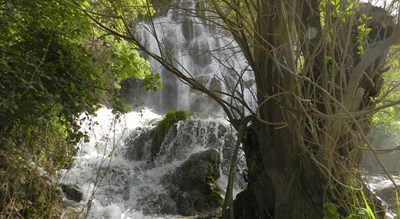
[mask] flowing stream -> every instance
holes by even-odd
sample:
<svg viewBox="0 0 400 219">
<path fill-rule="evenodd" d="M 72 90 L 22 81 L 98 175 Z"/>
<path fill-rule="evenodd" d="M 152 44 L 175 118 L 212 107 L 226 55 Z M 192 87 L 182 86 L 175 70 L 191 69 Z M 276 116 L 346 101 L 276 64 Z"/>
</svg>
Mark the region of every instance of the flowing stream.
<svg viewBox="0 0 400 219">
<path fill-rule="evenodd" d="M 361 165 L 364 169 L 363 178 L 368 184 L 368 186 L 390 211 L 387 216 L 390 218 L 398 218 L 396 215 L 399 210 L 396 199 L 395 187 L 392 181 L 387 176 L 385 172 L 387 171 L 391 176 L 398 187 L 400 184 L 400 151 L 391 149 L 398 147 L 400 141 L 398 134 L 394 133 L 392 134 L 376 128 L 369 133 L 370 140 L 375 149 L 380 162 L 376 158 L 371 151 L 365 151 L 363 161 L 362 159 Z M 385 171 L 382 167 L 381 163 L 385 167 Z M 387 149 L 387 153 L 383 151 Z"/>
<path fill-rule="evenodd" d="M 121 218 L 131 219 L 148 218 L 173 218 L 179 216 L 161 214 L 161 208 L 168 203 L 159 199 L 166 195 L 165 187 L 159 182 L 163 176 L 174 171 L 192 154 L 204 150 L 208 147 L 217 148 L 221 153 L 221 176 L 217 183 L 222 189 L 226 188 L 231 148 L 235 140 L 227 122 L 223 117 L 200 118 L 178 123 L 177 133 L 167 135 L 160 152 L 159 156 L 154 162 L 150 162 L 150 153 L 149 142 L 137 140 L 157 124 L 161 117 L 149 110 L 134 112 L 119 116 L 114 115 L 111 110 L 104 108 L 98 111 L 96 116 L 91 119 L 86 118 L 83 127 L 83 131 L 87 131 L 91 140 L 87 143 L 82 142 L 76 159 L 71 169 L 60 172 L 60 182 L 68 184 L 74 184 L 80 187 L 84 195 L 83 201 L 77 203 L 67 200 L 69 209 L 80 212 L 83 208 L 82 215 L 88 212 L 88 218 L 102 218 L 106 219 Z M 381 174 L 370 174 L 364 174 L 364 178 L 368 183 L 369 187 L 382 199 L 383 203 L 395 212 L 397 207 L 392 182 Z M 245 168 L 244 155 L 241 154 L 238 165 L 238 172 L 235 185 L 235 195 L 246 186 L 245 181 L 241 177 Z M 145 150 L 131 151 L 137 146 Z M 395 181 L 400 184 L 399 176 L 394 176 Z M 397 218 L 392 214 L 388 214 L 388 218 Z"/>
</svg>

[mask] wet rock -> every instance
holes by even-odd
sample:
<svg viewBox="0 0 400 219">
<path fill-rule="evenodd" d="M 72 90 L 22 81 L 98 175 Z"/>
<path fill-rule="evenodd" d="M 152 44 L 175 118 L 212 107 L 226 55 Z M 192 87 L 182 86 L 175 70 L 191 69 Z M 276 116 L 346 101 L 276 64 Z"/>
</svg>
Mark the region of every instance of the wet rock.
<svg viewBox="0 0 400 219">
<path fill-rule="evenodd" d="M 121 89 L 120 94 L 123 100 L 127 101 L 130 105 L 133 110 L 139 110 L 143 108 L 145 106 L 149 106 L 150 102 L 148 96 L 149 95 L 147 91 L 146 86 L 143 80 L 133 78 L 129 78 L 121 82 Z"/>
<path fill-rule="evenodd" d="M 199 21 L 194 18 L 183 18 L 183 19 L 181 27 L 182 33 L 186 41 L 189 42 L 197 40 L 202 34 L 202 29 L 200 28 L 201 26 Z"/>
<path fill-rule="evenodd" d="M 137 202 L 141 207 L 139 210 L 143 213 L 148 215 L 161 214 L 176 214 L 176 207 L 175 200 L 174 200 L 167 194 L 166 193 L 158 194 L 152 193 L 154 194 L 149 194 L 149 195 L 138 199 Z"/>
<path fill-rule="evenodd" d="M 140 130 L 135 131 L 137 132 L 132 132 L 129 137 L 125 140 L 125 144 L 130 146 L 129 147 L 125 155 L 126 158 L 130 160 L 138 161 L 143 160 L 147 160 L 147 161 L 151 160 L 151 149 L 156 133 L 156 128 L 154 127 L 155 128 Z"/>
<path fill-rule="evenodd" d="M 222 203 L 221 190 L 215 181 L 220 178 L 220 174 L 225 176 L 217 182 L 223 183 L 229 172 L 230 164 L 232 157 L 233 148 L 236 142 L 235 132 L 228 126 L 222 122 L 207 117 L 204 119 L 195 119 L 177 122 L 170 127 L 168 132 L 163 141 L 159 152 L 155 160 L 151 161 L 150 157 L 151 146 L 154 136 L 152 129 L 143 129 L 131 134 L 130 140 L 125 143 L 130 146 L 127 156 L 132 159 L 136 159 L 149 161 L 152 165 L 145 169 L 156 168 L 162 166 L 175 166 L 162 177 L 160 187 L 153 188 L 143 185 L 143 190 L 155 190 L 147 195 L 135 199 L 135 206 L 140 206 L 139 210 L 145 214 L 199 215 L 206 215 L 200 218 L 215 218 L 211 215 L 218 215 L 217 210 Z M 246 187 L 246 183 L 243 174 L 246 165 L 243 153 L 241 150 L 237 163 L 237 169 L 235 179 L 234 188 L 235 192 Z M 197 153 L 193 154 L 193 151 L 203 151 Z M 202 117 L 202 116 L 193 114 L 192 116 Z"/>
<path fill-rule="evenodd" d="M 393 212 L 397 212 L 398 208 L 396 198 L 396 186 L 399 187 L 400 185 L 400 176 L 392 176 L 393 181 L 394 179 L 395 185 L 385 174 L 364 174 L 362 177 L 363 181 L 368 185 L 365 186 L 364 193 L 366 193 L 367 199 L 371 197 L 374 205 L 379 207 L 382 212 L 384 212 L 386 207 L 386 215 L 394 215 Z M 393 218 L 392 216 L 387 218 Z"/>
<path fill-rule="evenodd" d="M 189 46 L 188 52 L 189 54 L 198 66 L 206 66 L 212 63 L 212 57 L 213 56 L 209 55 L 210 47 L 209 42 L 207 39 L 198 37 L 200 38 L 198 38 L 190 43 Z"/>
<path fill-rule="evenodd" d="M 209 120 L 187 120 L 174 125 L 170 129 L 163 142 L 156 163 L 161 164 L 169 163 L 175 160 L 185 160 L 195 148 L 202 148 L 206 149 L 213 148 L 220 151 L 222 156 L 221 165 L 222 174 L 227 176 L 229 172 L 230 164 L 232 157 L 233 148 L 236 142 L 235 133 L 229 127 L 217 122 Z M 246 168 L 246 164 L 243 151 L 240 150 L 237 162 L 237 167 L 234 188 L 240 190 L 246 186 L 243 170 Z"/>
<path fill-rule="evenodd" d="M 61 184 L 60 186 L 62 191 L 67 199 L 77 202 L 79 202 L 83 200 L 83 194 L 81 190 L 77 185 L 73 184 Z"/>
<path fill-rule="evenodd" d="M 70 219 L 68 218 L 79 219 L 84 219 L 85 217 L 83 213 L 82 212 L 82 208 L 80 207 L 68 207 L 64 209 L 63 208 L 63 212 L 61 218 Z"/>
<path fill-rule="evenodd" d="M 216 181 L 220 176 L 219 170 L 220 160 L 220 156 L 218 151 L 214 149 L 210 149 L 205 151 L 194 154 L 178 168 L 175 172 L 170 175 L 165 176 L 162 180 L 169 193 L 170 196 L 175 202 L 176 213 L 183 215 L 194 215 L 215 212 L 218 208 L 222 206 L 223 200 L 221 196 L 221 190 L 216 183 Z"/>
<path fill-rule="evenodd" d="M 387 187 L 375 190 L 376 199 L 379 200 L 381 205 L 379 206 L 385 206 L 388 208 L 389 212 L 397 212 L 397 208 L 398 208 L 396 200 L 396 190 L 394 186 L 391 186 Z"/>
<path fill-rule="evenodd" d="M 177 123 L 171 127 L 168 133 L 164 138 L 157 162 L 162 163 L 168 163 L 174 160 L 185 160 L 195 148 L 212 148 L 216 149 L 228 147 L 228 148 L 235 143 L 233 133 L 230 132 L 227 127 L 217 122 L 212 121 L 189 120 Z"/>
</svg>

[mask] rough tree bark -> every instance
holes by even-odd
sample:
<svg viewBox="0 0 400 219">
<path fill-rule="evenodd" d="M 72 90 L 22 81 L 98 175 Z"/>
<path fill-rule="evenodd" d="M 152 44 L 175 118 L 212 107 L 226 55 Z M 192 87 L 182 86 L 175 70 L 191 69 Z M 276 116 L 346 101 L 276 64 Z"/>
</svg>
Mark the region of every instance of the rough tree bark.
<svg viewBox="0 0 400 219">
<path fill-rule="evenodd" d="M 353 95 L 351 99 L 356 106 L 345 108 L 344 98 L 352 87 L 348 88 L 348 81 L 352 79 L 355 69 L 364 58 L 358 49 L 360 42 L 356 42 L 357 34 L 357 23 L 361 15 L 390 17 L 384 10 L 366 4 L 345 23 L 346 27 L 338 30 L 340 34 L 351 36 L 343 41 L 335 41 L 329 46 L 324 38 L 319 11 L 321 2 L 317 0 L 287 2 L 270 0 L 258 2 L 257 21 L 254 30 L 256 34 L 251 61 L 256 78 L 259 107 L 257 117 L 248 129 L 247 135 L 243 143 L 248 165 L 248 189 L 239 194 L 235 202 L 235 218 L 323 218 L 323 204 L 328 201 L 339 202 L 341 198 L 339 193 L 349 194 L 346 188 L 332 182 L 332 178 L 326 174 L 338 175 L 335 179 L 344 181 L 347 176 L 341 176 L 330 163 L 330 157 L 339 154 L 344 159 L 353 159 L 354 154 L 359 158 L 361 152 L 355 144 L 361 142 L 351 139 L 356 137 L 351 132 L 367 132 L 368 122 L 361 118 L 347 123 L 337 122 L 331 119 L 316 119 L 311 122 L 306 114 L 296 114 L 296 121 L 291 121 L 289 109 L 299 107 L 295 97 L 311 98 L 317 112 L 326 116 L 342 112 L 348 112 L 365 109 L 372 106 L 371 97 L 375 97 L 380 88 L 382 71 L 389 46 L 385 48 L 379 55 L 369 62 L 373 64 L 364 69 L 366 73 L 357 85 L 357 89 L 362 88 L 362 98 L 356 103 L 357 95 Z M 372 30 L 368 36 L 367 51 L 382 46 L 382 42 L 392 35 L 392 23 L 373 18 L 374 22 L 366 23 Z M 306 74 L 296 74 L 293 57 L 294 37 L 302 40 L 301 51 L 304 56 L 305 69 L 309 66 Z M 329 72 L 329 65 L 335 64 L 340 65 L 346 61 L 352 61 L 351 66 Z M 358 160 L 346 162 L 349 169 L 358 167 Z M 359 130 L 353 128 L 347 129 L 343 127 L 353 126 L 354 122 L 367 129 Z M 300 19 L 302 26 L 296 26 L 292 19 Z M 338 191 L 329 192 L 330 186 L 336 186 Z M 302 76 L 308 77 L 306 82 L 301 82 Z M 327 61 L 328 56 L 333 57 L 334 61 Z M 335 82 L 335 88 L 327 83 Z M 342 55 L 350 58 L 343 60 Z M 335 51 L 339 54 L 328 54 Z M 290 32 L 297 29 L 297 33 Z M 306 127 L 302 130 L 297 128 Z"/>
<path fill-rule="evenodd" d="M 237 206 L 242 212 L 237 211 L 237 218 L 322 218 L 321 211 L 322 201 L 319 195 L 321 184 L 317 169 L 309 161 L 306 165 L 301 160 L 301 150 L 297 142 L 302 139 L 296 139 L 297 135 L 287 126 L 282 107 L 287 103 L 295 103 L 291 94 L 299 92 L 294 82 L 293 75 L 295 71 L 292 43 L 293 33 L 289 30 L 294 27 L 293 17 L 286 14 L 295 13 L 295 9 L 299 6 L 297 2 L 287 4 L 281 1 L 259 1 L 260 5 L 255 30 L 258 34 L 255 41 L 260 45 L 255 45 L 253 55 L 254 63 L 252 67 L 256 77 L 257 89 L 257 97 L 259 101 L 258 115 L 252 126 L 244 145 L 249 171 L 249 188 L 236 200 Z M 239 200 L 243 197 L 255 200 L 252 208 L 239 206 L 246 201 Z M 280 102 L 283 96 L 286 103 Z M 304 177 L 307 181 L 303 181 Z"/>
</svg>

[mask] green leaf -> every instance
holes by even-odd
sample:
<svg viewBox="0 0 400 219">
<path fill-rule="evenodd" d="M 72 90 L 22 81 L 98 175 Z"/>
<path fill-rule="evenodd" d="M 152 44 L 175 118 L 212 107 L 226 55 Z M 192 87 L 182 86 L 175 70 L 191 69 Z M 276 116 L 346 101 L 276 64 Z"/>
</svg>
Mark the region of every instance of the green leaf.
<svg viewBox="0 0 400 219">
<path fill-rule="evenodd" d="M 325 212 L 326 212 L 330 214 L 336 214 L 337 212 L 337 206 L 335 204 L 331 203 L 326 203 L 324 204 Z"/>
</svg>

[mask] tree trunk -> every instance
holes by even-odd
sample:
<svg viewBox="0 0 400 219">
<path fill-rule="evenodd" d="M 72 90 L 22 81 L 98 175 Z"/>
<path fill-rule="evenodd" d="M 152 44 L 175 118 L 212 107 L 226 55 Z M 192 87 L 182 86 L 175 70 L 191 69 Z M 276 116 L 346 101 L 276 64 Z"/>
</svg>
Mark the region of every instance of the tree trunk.
<svg viewBox="0 0 400 219">
<path fill-rule="evenodd" d="M 321 180 L 316 169 L 311 162 L 303 162 L 298 141 L 302 139 L 296 139 L 296 134 L 286 126 L 282 107 L 284 103 L 278 101 L 282 97 L 270 98 L 275 95 L 283 95 L 287 102 L 293 102 L 291 94 L 285 94 L 285 91 L 297 92 L 292 80 L 292 75 L 295 70 L 293 55 L 293 50 L 290 45 L 293 34 L 289 29 L 293 28 L 291 18 L 285 13 L 291 13 L 296 7 L 295 3 L 287 5 L 280 1 L 261 2 L 258 20 L 256 27 L 258 35 L 255 41 L 261 45 L 255 45 L 254 56 L 254 66 L 252 66 L 256 76 L 257 88 L 257 95 L 259 102 L 259 113 L 250 130 L 247 131 L 247 139 L 243 142 L 248 164 L 248 177 L 249 185 L 247 190 L 238 196 L 237 202 L 237 218 L 280 218 L 284 219 L 293 218 L 322 218 L 322 200 L 320 194 Z M 241 211 L 241 204 L 246 202 L 242 199 L 247 199 L 247 204 L 253 206 L 245 212 Z"/>
<path fill-rule="evenodd" d="M 263 123 L 257 122 L 248 128 L 246 137 L 243 142 L 244 150 L 246 154 L 248 169 L 248 189 L 240 193 L 235 201 L 235 218 L 305 218 L 309 219 L 318 218 L 322 218 L 322 180 L 319 175 L 319 171 L 313 163 L 305 157 L 300 155 L 295 149 L 297 145 L 290 132 L 286 129 L 275 130 L 271 131 L 271 127 Z M 268 153 L 264 150 L 269 147 Z"/>
<path fill-rule="evenodd" d="M 319 49 L 317 44 L 322 42 L 319 12 L 320 0 L 311 0 L 303 4 L 299 0 L 289 3 L 282 1 L 260 1 L 257 21 L 255 27 L 254 46 L 252 68 L 255 74 L 257 86 L 258 113 L 252 124 L 248 129 L 243 144 L 248 166 L 248 188 L 237 196 L 235 203 L 235 218 L 266 218 L 287 219 L 294 218 L 321 219 L 323 215 L 323 204 L 328 201 L 342 201 L 334 194 L 346 196 L 352 192 L 348 188 L 337 186 L 327 174 L 343 174 L 336 171 L 329 163 L 331 158 L 345 160 L 353 156 L 357 157 L 360 151 L 357 145 L 360 141 L 353 133 L 366 131 L 355 128 L 353 121 L 347 121 L 331 119 L 308 118 L 306 113 L 296 113 L 286 109 L 299 107 L 296 97 L 310 98 L 320 113 L 326 115 L 333 114 L 341 107 L 332 106 L 334 101 L 341 101 L 342 88 L 347 86 L 342 77 L 353 77 L 349 75 L 340 75 L 342 81 L 336 86 L 334 81 L 328 81 L 328 75 L 341 74 L 344 69 L 339 69 L 335 72 L 328 72 L 327 55 L 334 57 L 336 55 L 326 53 L 339 51 L 355 61 L 359 55 L 357 49 L 357 42 L 349 42 L 350 50 L 343 45 L 335 45 L 332 50 Z M 313 92 L 309 94 L 296 77 L 297 72 L 293 57 L 293 38 L 296 34 L 304 43 L 301 49 L 304 56 L 305 63 L 310 63 L 309 74 L 303 74 L 312 81 L 304 86 L 312 87 Z M 376 89 L 370 82 L 368 86 L 362 86 L 365 90 L 363 100 L 359 105 L 358 111 L 371 104 L 367 101 L 377 94 Z M 379 81 L 381 77 L 377 69 L 383 68 L 382 61 L 379 61 L 379 67 L 371 66 L 372 72 L 367 72 L 375 81 Z M 310 39 L 300 35 L 305 35 L 309 28 L 316 28 L 317 34 Z M 291 19 L 302 18 L 304 30 L 300 30 Z M 349 170 L 358 166 L 357 160 L 344 163 Z M 328 192 L 330 186 L 336 187 L 335 194 Z M 347 179 L 347 176 L 338 175 L 339 180 Z M 364 128 L 368 122 L 364 121 L 359 123 Z M 354 31 L 350 23 L 348 33 Z M 385 60 L 385 52 L 378 60 Z M 337 99 L 328 96 L 328 92 Z M 314 141 L 306 141 L 308 137 Z M 321 171 L 325 167 L 327 172 Z M 297 14 L 297 17 L 289 14 Z M 292 31 L 298 31 L 295 35 Z M 319 52 L 315 53 L 315 47 Z M 334 87 L 329 90 L 328 86 Z"/>
</svg>

